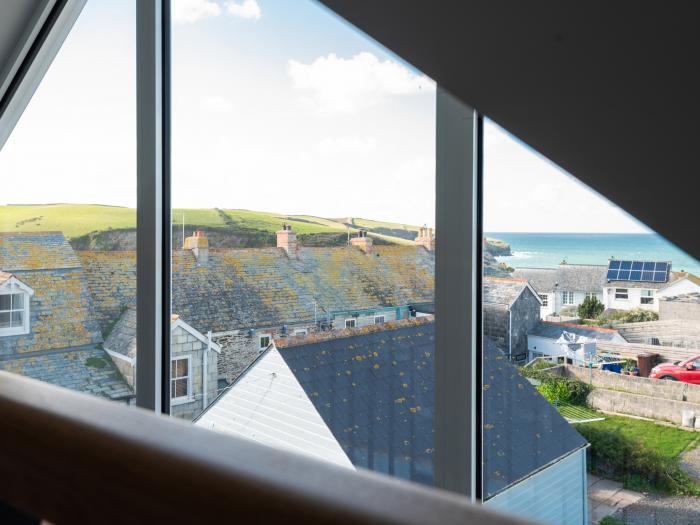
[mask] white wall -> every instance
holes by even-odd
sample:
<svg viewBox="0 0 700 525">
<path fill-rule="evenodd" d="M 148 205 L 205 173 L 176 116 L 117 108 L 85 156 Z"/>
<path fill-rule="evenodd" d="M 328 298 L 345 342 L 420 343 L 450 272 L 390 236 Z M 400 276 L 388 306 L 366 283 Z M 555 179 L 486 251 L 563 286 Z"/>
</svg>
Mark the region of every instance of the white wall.
<svg viewBox="0 0 700 525">
<path fill-rule="evenodd" d="M 555 313 L 555 309 L 556 299 L 555 293 L 552 292 L 548 293 L 541 293 L 537 295 L 547 296 L 547 306 L 540 306 L 540 316 L 543 321 L 546 317 Z"/>
<path fill-rule="evenodd" d="M 483 503 L 487 507 L 510 514 L 544 523 L 559 525 L 587 525 L 587 494 L 585 449 L 580 449 L 543 470 L 509 488 Z"/>
<path fill-rule="evenodd" d="M 691 293 L 700 293 L 700 286 L 694 283 L 689 280 L 684 278 L 675 282 L 664 289 L 657 292 L 657 297 L 670 297 L 682 294 Z"/>
<path fill-rule="evenodd" d="M 608 287 L 604 288 L 604 304 L 606 308 L 610 308 L 618 310 L 630 310 L 637 308 L 658 312 L 658 299 L 656 296 L 652 304 L 641 304 L 641 292 L 642 288 L 627 288 L 628 294 L 628 299 L 626 300 L 615 298 L 615 290 L 618 288 L 625 288 L 622 286 L 618 287 Z"/>
<path fill-rule="evenodd" d="M 576 307 L 581 304 L 585 300 L 586 296 L 586 292 L 574 292 L 574 300 L 572 305 L 563 303 L 563 291 L 557 291 L 556 294 L 555 314 L 559 314 L 563 308 L 569 307 L 571 306 Z M 603 295 L 602 290 L 598 293 L 595 293 L 595 297 L 603 304 Z"/>
</svg>

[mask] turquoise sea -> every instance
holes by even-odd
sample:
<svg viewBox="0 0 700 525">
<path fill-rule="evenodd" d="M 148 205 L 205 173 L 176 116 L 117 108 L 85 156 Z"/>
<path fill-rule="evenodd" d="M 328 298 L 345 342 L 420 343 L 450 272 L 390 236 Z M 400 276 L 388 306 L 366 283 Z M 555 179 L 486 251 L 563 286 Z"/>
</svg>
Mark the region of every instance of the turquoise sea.
<svg viewBox="0 0 700 525">
<path fill-rule="evenodd" d="M 607 264 L 609 258 L 659 261 L 672 261 L 672 270 L 684 270 L 700 276 L 700 262 L 687 254 L 658 234 L 610 234 L 576 233 L 518 233 L 492 232 L 485 235 L 490 238 L 500 239 L 510 244 L 513 255 L 508 257 L 498 257 L 499 261 L 505 262 L 511 267 L 556 267 L 563 259 L 570 263 Z"/>
</svg>

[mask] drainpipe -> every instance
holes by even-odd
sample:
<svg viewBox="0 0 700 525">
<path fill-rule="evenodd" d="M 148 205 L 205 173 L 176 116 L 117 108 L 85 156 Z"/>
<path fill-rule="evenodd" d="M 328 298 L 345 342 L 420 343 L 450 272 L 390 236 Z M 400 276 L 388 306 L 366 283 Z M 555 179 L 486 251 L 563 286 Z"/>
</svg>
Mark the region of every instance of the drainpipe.
<svg viewBox="0 0 700 525">
<path fill-rule="evenodd" d="M 207 336 L 207 349 L 203 355 L 203 362 L 202 366 L 203 374 L 203 378 L 202 382 L 203 388 L 203 410 L 207 408 L 208 404 L 208 387 L 207 383 L 208 371 L 208 360 L 209 354 L 212 349 L 212 332 L 213 331 L 209 330 Z"/>
<path fill-rule="evenodd" d="M 512 363 L 512 311 L 510 307 L 508 308 L 509 316 L 509 358 Z"/>
</svg>

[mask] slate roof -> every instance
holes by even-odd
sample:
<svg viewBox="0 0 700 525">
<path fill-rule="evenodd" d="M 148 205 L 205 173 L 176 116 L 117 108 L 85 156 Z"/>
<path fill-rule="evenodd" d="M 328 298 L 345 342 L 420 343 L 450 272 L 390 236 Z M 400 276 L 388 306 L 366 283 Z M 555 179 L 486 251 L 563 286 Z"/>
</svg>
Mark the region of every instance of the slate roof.
<svg viewBox="0 0 700 525">
<path fill-rule="evenodd" d="M 562 264 L 555 268 L 516 268 L 512 277 L 526 279 L 538 293 L 550 293 L 554 291 L 591 292 L 601 293 L 607 282 L 607 266 L 603 265 L 569 264 Z"/>
<path fill-rule="evenodd" d="M 179 250 L 173 252 L 173 309 L 198 331 L 205 333 L 209 330 L 216 332 L 253 327 L 276 326 L 296 321 L 314 320 L 314 300 L 320 320 L 328 311 L 393 306 L 433 302 L 434 274 L 434 255 L 421 247 L 407 246 L 376 246 L 373 255 L 366 255 L 354 247 L 300 248 L 299 259 L 291 259 L 279 248 L 210 249 L 208 263 L 199 266 L 191 251 Z M 98 317 L 103 328 L 120 315 L 124 307 L 135 303 L 135 252 L 78 252 L 86 271 L 90 290 L 95 302 Z"/>
<path fill-rule="evenodd" d="M 0 284 L 4 283 L 12 277 L 12 274 L 5 272 L 0 270 Z"/>
<path fill-rule="evenodd" d="M 665 288 L 685 276 L 680 272 L 675 272 L 670 272 L 668 282 L 628 281 L 606 281 L 604 286 L 608 288 L 631 288 L 654 289 L 656 290 Z"/>
<path fill-rule="evenodd" d="M 345 331 L 305 338 L 290 338 L 278 346 L 279 352 L 354 465 L 388 473 L 393 460 L 392 475 L 428 484 L 433 484 L 434 470 L 434 324 L 431 317 Z M 484 428 L 484 493 L 486 498 L 491 497 L 556 460 L 584 446 L 586 442 L 507 360 L 504 353 L 488 337 L 484 346 Z"/>
<path fill-rule="evenodd" d="M 23 270 L 59 269 L 78 268 L 82 265 L 61 232 L 36 232 L 34 233 L 0 233 L 0 264 L 3 271 L 13 273 Z"/>
<path fill-rule="evenodd" d="M 565 332 L 573 333 L 588 338 L 613 342 L 627 342 L 617 330 L 606 328 L 574 324 L 575 323 L 561 323 L 541 321 L 527 334 L 557 340 Z"/>
<path fill-rule="evenodd" d="M 486 304 L 496 304 L 510 306 L 519 296 L 528 284 L 525 279 L 488 277 L 483 277 L 483 302 Z"/>
<path fill-rule="evenodd" d="M 660 297 L 659 300 L 662 301 L 682 303 L 700 304 L 700 293 L 696 292 L 692 292 L 690 293 L 680 294 L 675 296 L 665 297 Z"/>
<path fill-rule="evenodd" d="M 19 356 L 14 356 L 10 359 L 6 358 L 0 358 L 0 369 L 9 372 L 18 374 L 77 391 L 114 400 L 124 400 L 134 396 L 133 392 L 129 387 L 104 350 L 92 347 L 83 347 L 79 348 L 68 348 L 57 351 L 34 352 Z"/>
<path fill-rule="evenodd" d="M 110 351 L 115 352 L 130 358 L 136 359 L 136 325 L 137 323 L 135 307 L 129 307 L 119 318 L 106 338 L 103 347 Z"/>
</svg>

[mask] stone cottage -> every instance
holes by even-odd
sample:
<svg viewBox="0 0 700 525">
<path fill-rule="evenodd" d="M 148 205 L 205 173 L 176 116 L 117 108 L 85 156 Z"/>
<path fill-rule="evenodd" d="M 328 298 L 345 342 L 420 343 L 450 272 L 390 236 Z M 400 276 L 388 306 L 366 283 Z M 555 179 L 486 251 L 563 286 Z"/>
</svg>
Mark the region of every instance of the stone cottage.
<svg viewBox="0 0 700 525">
<path fill-rule="evenodd" d="M 504 350 L 509 359 L 516 361 L 524 361 L 527 357 L 527 334 L 539 323 L 540 315 L 541 299 L 529 283 L 524 279 L 489 277 L 483 277 L 483 331 L 484 337 L 489 337 L 500 347 Z"/>
<path fill-rule="evenodd" d="M 83 266 L 61 232 L 34 232 L 30 233 L 0 233 L 0 369 L 23 375 L 60 386 L 114 400 L 129 403 L 134 397 L 133 391 L 100 345 L 102 336 L 99 325 L 96 321 Z"/>
</svg>

